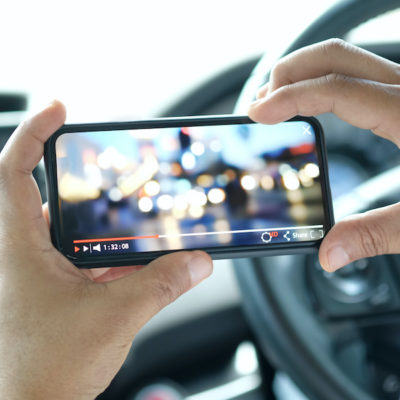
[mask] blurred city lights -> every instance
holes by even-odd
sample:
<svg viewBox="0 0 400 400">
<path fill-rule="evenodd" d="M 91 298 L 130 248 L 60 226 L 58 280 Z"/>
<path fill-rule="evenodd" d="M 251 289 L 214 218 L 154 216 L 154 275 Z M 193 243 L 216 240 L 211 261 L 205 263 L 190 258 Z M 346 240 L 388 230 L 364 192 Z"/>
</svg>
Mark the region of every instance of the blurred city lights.
<svg viewBox="0 0 400 400">
<path fill-rule="evenodd" d="M 293 222 L 305 222 L 321 210 L 312 211 L 315 200 L 321 197 L 314 179 L 319 176 L 318 165 L 314 163 L 315 157 L 289 154 L 286 147 L 276 160 L 272 159 L 275 153 L 259 153 L 258 142 L 254 146 L 254 154 L 247 156 L 241 141 L 233 155 L 225 154 L 225 142 L 213 136 L 197 136 L 195 129 L 187 138 L 177 129 L 175 139 L 168 135 L 146 137 L 146 131 L 138 132 L 136 144 L 132 147 L 133 157 L 126 156 L 126 142 L 107 140 L 88 149 L 81 150 L 83 162 L 73 168 L 64 161 L 59 179 L 59 194 L 62 199 L 71 202 L 95 200 L 93 208 L 101 224 L 110 200 L 115 203 L 109 211 L 107 223 L 114 224 L 116 216 L 124 223 L 122 231 L 137 223 L 142 224 L 145 232 L 164 232 L 173 237 L 160 239 L 160 248 L 168 243 L 171 248 L 179 248 L 194 240 L 190 234 L 183 239 L 178 237 L 181 233 L 215 231 L 215 241 L 219 243 L 232 243 L 233 237 L 230 230 L 234 228 L 236 216 L 252 228 L 261 222 L 256 218 L 288 221 L 288 212 Z M 208 235 L 204 235 L 202 241 L 212 240 Z M 186 136 L 189 132 L 185 127 L 182 133 Z M 77 150 L 71 145 L 70 154 Z M 246 161 L 241 163 L 242 151 Z M 67 173 L 69 167 L 75 174 Z M 152 213 L 137 217 L 142 213 Z"/>
<path fill-rule="evenodd" d="M 151 129 L 134 129 L 127 131 L 126 132 L 133 138 L 137 140 L 145 140 L 149 141 L 153 140 L 158 136 L 164 132 L 160 129 L 155 128 Z"/>
<path fill-rule="evenodd" d="M 150 212 L 153 208 L 153 201 L 148 197 L 141 197 L 138 202 L 138 206 L 140 210 L 141 211 L 145 213 Z"/>
<path fill-rule="evenodd" d="M 114 160 L 118 155 L 119 154 L 116 148 L 114 147 L 107 147 L 103 152 L 98 155 L 97 159 L 97 163 L 101 169 L 105 169 L 103 170 L 109 169 L 112 167 Z"/>
<path fill-rule="evenodd" d="M 257 182 L 255 178 L 253 176 L 249 175 L 244 175 L 241 179 L 240 181 L 243 188 L 244 189 L 248 191 L 254 190 L 257 186 Z"/>
<path fill-rule="evenodd" d="M 193 227 L 193 232 L 199 234 L 207 232 L 207 228 L 205 224 L 201 223 L 196 223 Z"/>
<path fill-rule="evenodd" d="M 196 205 L 191 205 L 188 211 L 190 216 L 194 218 L 201 218 L 204 214 L 204 208 L 200 206 Z"/>
<path fill-rule="evenodd" d="M 168 241 L 170 248 L 175 249 L 183 248 L 182 247 L 182 241 L 180 235 L 181 231 L 179 225 L 177 221 L 174 217 L 170 215 L 165 215 L 162 221 L 163 229 L 166 232 L 167 236 L 166 240 Z"/>
<path fill-rule="evenodd" d="M 172 214 L 174 218 L 179 219 L 183 219 L 186 215 L 186 211 L 181 209 L 176 208 L 174 207 L 172 211 Z"/>
<path fill-rule="evenodd" d="M 105 170 L 111 168 L 111 159 L 103 152 L 104 153 L 100 153 L 97 158 L 97 163 L 99 166 L 101 168 Z"/>
<path fill-rule="evenodd" d="M 269 191 L 267 190 L 272 190 L 274 187 L 274 179 L 269 175 L 264 175 L 261 179 L 260 184 L 263 189 Z"/>
<path fill-rule="evenodd" d="M 123 197 L 122 193 L 121 192 L 117 187 L 112 187 L 108 193 L 108 196 L 111 201 L 116 202 L 120 201 Z"/>
<path fill-rule="evenodd" d="M 214 224 L 214 228 L 216 232 L 221 232 L 217 234 L 217 239 L 219 243 L 230 243 L 232 239 L 232 233 L 229 232 L 231 229 L 230 225 L 228 221 L 224 219 L 218 219 Z"/>
<path fill-rule="evenodd" d="M 299 222 L 305 221 L 306 220 L 308 215 L 308 211 L 306 205 L 299 203 L 301 204 L 296 204 L 290 207 L 290 214 L 293 219 Z"/>
<path fill-rule="evenodd" d="M 214 178 L 211 175 L 207 174 L 203 174 L 198 177 L 197 180 L 198 185 L 202 186 L 203 187 L 210 187 L 212 186 L 214 182 Z"/>
<path fill-rule="evenodd" d="M 186 210 L 188 206 L 188 202 L 185 195 L 176 195 L 174 199 L 174 209 L 184 211 Z"/>
<path fill-rule="evenodd" d="M 97 161 L 97 154 L 95 150 L 90 148 L 86 148 L 85 150 L 84 148 L 82 155 L 82 159 L 84 164 L 95 164 Z M 58 153 L 57 156 L 58 157 L 59 157 Z"/>
<path fill-rule="evenodd" d="M 187 170 L 189 170 L 194 169 L 194 168 L 196 164 L 196 160 L 195 156 L 192 153 L 188 152 L 184 152 L 181 158 L 181 163 L 183 168 Z"/>
<path fill-rule="evenodd" d="M 170 163 L 166 162 L 161 162 L 159 166 L 159 169 L 160 173 L 164 175 L 168 175 L 171 171 L 171 167 Z"/>
<path fill-rule="evenodd" d="M 301 182 L 304 187 L 310 187 L 313 185 L 314 181 L 306 172 L 304 168 L 299 171 L 298 176 Z"/>
<path fill-rule="evenodd" d="M 220 232 L 228 231 L 230 230 L 230 226 L 229 222 L 225 219 L 219 219 L 215 221 L 214 225 L 215 231 Z"/>
<path fill-rule="evenodd" d="M 146 194 L 147 195 L 151 197 L 156 196 L 160 191 L 160 185 L 157 181 L 153 180 L 149 181 L 144 185 L 144 190 Z"/>
<path fill-rule="evenodd" d="M 152 155 L 147 155 L 144 159 L 142 164 L 137 168 L 135 172 L 127 177 L 119 183 L 119 188 L 124 196 L 129 196 L 131 195 L 148 181 L 157 173 L 159 164 L 156 158 Z"/>
<path fill-rule="evenodd" d="M 84 172 L 86 179 L 87 184 L 92 187 L 95 188 L 100 188 L 102 185 L 102 175 L 100 169 L 94 164 L 88 164 L 84 165 Z"/>
<path fill-rule="evenodd" d="M 220 152 L 222 149 L 222 145 L 220 141 L 216 139 L 215 139 L 210 142 L 210 149 L 214 152 Z"/>
<path fill-rule="evenodd" d="M 282 176 L 282 182 L 286 189 L 291 190 L 296 190 L 300 187 L 300 183 L 296 173 L 294 170 L 290 169 L 285 171 Z"/>
<path fill-rule="evenodd" d="M 176 182 L 174 186 L 174 190 L 179 194 L 187 193 L 192 187 L 192 186 L 191 182 L 188 179 L 182 178 Z"/>
<path fill-rule="evenodd" d="M 189 201 L 189 203 L 193 206 L 204 206 L 207 202 L 207 197 L 204 192 L 198 189 L 193 189 L 188 192 L 187 197 Z"/>
<path fill-rule="evenodd" d="M 128 158 L 123 155 L 119 153 L 117 153 L 112 162 L 113 167 L 118 170 L 121 171 L 122 171 L 128 167 L 129 163 Z"/>
<path fill-rule="evenodd" d="M 300 190 L 291 190 L 286 193 L 287 199 L 292 203 L 299 203 L 303 201 L 304 199 L 303 192 Z"/>
<path fill-rule="evenodd" d="M 182 173 L 182 168 L 179 163 L 175 162 L 171 164 L 170 169 L 170 173 L 174 176 L 180 176 Z"/>
<path fill-rule="evenodd" d="M 194 155 L 199 156 L 203 154 L 205 150 L 204 144 L 200 142 L 194 142 L 191 146 L 191 150 Z"/>
<path fill-rule="evenodd" d="M 174 217 L 179 219 L 184 218 L 186 214 L 186 210 L 188 206 L 188 202 L 185 196 L 183 195 L 178 195 L 174 197 L 173 215 Z"/>
<path fill-rule="evenodd" d="M 170 178 L 164 178 L 166 179 L 162 179 L 160 183 L 160 192 L 163 193 L 170 193 L 176 190 L 177 185 L 178 186 L 175 180 Z"/>
<path fill-rule="evenodd" d="M 220 175 L 219 174 L 216 178 L 216 183 L 220 186 L 225 186 L 229 181 L 228 177 L 224 174 Z"/>
<path fill-rule="evenodd" d="M 228 182 L 233 180 L 236 179 L 236 175 L 237 176 L 234 170 L 230 169 L 227 169 L 224 174 L 226 177 L 228 181 Z"/>
<path fill-rule="evenodd" d="M 278 169 L 281 176 L 283 176 L 285 172 L 292 170 L 291 166 L 285 163 L 282 163 L 279 167 L 279 169 Z"/>
<path fill-rule="evenodd" d="M 304 166 L 304 170 L 307 175 L 311 178 L 315 178 L 319 176 L 319 166 L 313 163 L 308 163 Z"/>
<path fill-rule="evenodd" d="M 171 210 L 173 207 L 174 201 L 172 196 L 168 194 L 162 194 L 157 200 L 157 205 L 159 209 L 166 211 Z"/>
<path fill-rule="evenodd" d="M 73 175 L 67 172 L 62 176 L 60 180 L 58 189 L 60 198 L 66 201 L 75 203 L 76 202 L 96 199 L 100 197 L 100 191 L 98 188 L 88 185 L 86 181 L 83 179 Z"/>
<path fill-rule="evenodd" d="M 114 146 L 108 147 L 101 153 L 97 156 L 97 164 L 101 169 L 106 170 L 112 168 L 112 167 L 118 170 L 123 170 L 129 165 L 129 161 L 126 156 L 122 155 Z"/>
<path fill-rule="evenodd" d="M 176 138 L 165 136 L 161 141 L 161 145 L 164 150 L 169 152 L 178 151 L 179 149 L 179 143 L 176 139 Z"/>
<path fill-rule="evenodd" d="M 208 197 L 209 201 L 213 204 L 217 204 L 221 203 L 225 200 L 226 196 L 224 191 L 220 188 L 212 188 L 208 193 Z"/>
</svg>

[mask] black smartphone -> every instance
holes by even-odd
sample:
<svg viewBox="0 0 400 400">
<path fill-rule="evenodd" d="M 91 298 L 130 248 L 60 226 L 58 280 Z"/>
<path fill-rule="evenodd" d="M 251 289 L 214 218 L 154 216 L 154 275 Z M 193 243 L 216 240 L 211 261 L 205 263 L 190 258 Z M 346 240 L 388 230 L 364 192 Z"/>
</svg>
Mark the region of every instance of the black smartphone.
<svg viewBox="0 0 400 400">
<path fill-rule="evenodd" d="M 53 134 L 45 146 L 45 158 L 51 233 L 54 246 L 76 265 L 85 268 L 144 264 L 163 254 L 184 249 L 203 249 L 215 259 L 239 257 L 253 257 L 281 254 L 304 253 L 314 251 L 333 224 L 333 217 L 325 147 L 322 128 L 316 119 L 300 117 L 272 126 L 255 123 L 245 116 L 214 116 L 216 117 L 170 118 L 131 122 L 66 125 Z"/>
</svg>

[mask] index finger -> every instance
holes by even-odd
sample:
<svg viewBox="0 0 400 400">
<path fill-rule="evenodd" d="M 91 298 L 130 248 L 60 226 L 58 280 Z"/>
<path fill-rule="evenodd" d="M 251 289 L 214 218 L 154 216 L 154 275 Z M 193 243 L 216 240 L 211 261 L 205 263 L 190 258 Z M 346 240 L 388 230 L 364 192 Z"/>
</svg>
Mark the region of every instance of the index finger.
<svg viewBox="0 0 400 400">
<path fill-rule="evenodd" d="M 270 82 L 268 86 L 268 92 L 271 92 L 283 86 L 300 81 L 319 77 L 335 73 L 357 78 L 375 81 L 383 83 L 400 83 L 400 66 L 393 62 L 339 39 L 331 39 L 302 48 L 282 58 L 273 69 L 271 73 Z M 267 90 L 265 87 L 261 94 L 265 95 Z"/>
<path fill-rule="evenodd" d="M 376 134 L 390 140 L 400 146 L 400 137 L 398 128 L 400 124 L 400 113 L 398 112 L 400 104 L 400 91 L 397 85 L 391 85 L 353 78 L 341 75 L 331 74 L 330 75 L 298 82 L 279 88 L 270 95 L 251 104 L 249 110 L 249 117 L 255 121 L 268 124 L 274 124 L 291 118 L 297 115 L 308 116 L 331 112 L 343 120 L 362 129 L 370 129 Z"/>
</svg>

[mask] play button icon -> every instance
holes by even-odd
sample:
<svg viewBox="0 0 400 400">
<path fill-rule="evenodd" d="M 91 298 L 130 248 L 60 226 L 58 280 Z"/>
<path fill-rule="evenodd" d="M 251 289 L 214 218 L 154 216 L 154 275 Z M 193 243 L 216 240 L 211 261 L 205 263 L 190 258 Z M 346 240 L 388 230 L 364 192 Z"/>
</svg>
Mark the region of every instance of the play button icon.
<svg viewBox="0 0 400 400">
<path fill-rule="evenodd" d="M 83 252 L 85 252 L 89 250 L 89 247 L 88 247 L 84 245 L 83 248 Z"/>
<path fill-rule="evenodd" d="M 80 251 L 80 248 L 78 246 L 74 246 L 74 252 L 76 253 Z"/>
</svg>

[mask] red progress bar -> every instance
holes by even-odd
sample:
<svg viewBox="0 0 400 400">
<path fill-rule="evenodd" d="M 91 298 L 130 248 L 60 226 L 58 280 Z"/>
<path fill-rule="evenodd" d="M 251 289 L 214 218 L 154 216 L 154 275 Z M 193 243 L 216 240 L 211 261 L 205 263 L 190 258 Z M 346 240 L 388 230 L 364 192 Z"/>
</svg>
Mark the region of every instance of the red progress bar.
<svg viewBox="0 0 400 400">
<path fill-rule="evenodd" d="M 140 236 L 124 237 L 110 238 L 106 238 L 94 239 L 74 240 L 73 243 L 87 243 L 98 242 L 117 241 L 129 240 L 144 239 L 155 238 L 159 238 L 159 235 L 150 235 L 146 236 Z"/>
</svg>

